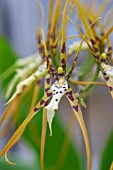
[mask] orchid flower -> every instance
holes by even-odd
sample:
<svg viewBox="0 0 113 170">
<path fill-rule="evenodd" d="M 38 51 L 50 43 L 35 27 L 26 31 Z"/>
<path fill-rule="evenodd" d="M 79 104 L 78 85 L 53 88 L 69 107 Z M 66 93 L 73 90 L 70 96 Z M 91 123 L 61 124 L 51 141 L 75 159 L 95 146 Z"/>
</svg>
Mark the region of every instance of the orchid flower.
<svg viewBox="0 0 113 170">
<path fill-rule="evenodd" d="M 106 70 L 108 74 L 108 69 L 107 67 L 107 70 L 105 69 L 106 65 L 106 61 L 108 61 L 111 56 L 112 52 L 111 43 L 110 45 L 110 40 L 108 40 L 108 51 L 106 55 L 108 57 L 105 57 L 105 54 L 102 54 L 101 56 L 100 51 L 98 45 L 96 41 L 93 33 L 91 29 L 91 27 L 88 32 L 87 32 L 89 40 L 91 43 L 90 49 L 98 66 L 100 71 L 101 71 L 106 82 L 106 84 L 108 87 L 108 89 L 113 99 L 113 85 L 109 78 L 109 77 L 107 73 L 106 75 Z M 75 0 L 73 1 L 77 7 L 80 14 L 80 17 L 83 24 L 86 30 L 87 30 L 88 26 L 89 28 L 88 22 L 86 18 L 86 13 L 85 15 L 84 10 L 83 8 L 79 2 L 78 0 Z M 112 66 L 111 69 L 109 65 L 110 70 L 109 70 L 110 72 L 110 77 L 111 75 Z"/>
<path fill-rule="evenodd" d="M 59 67 L 57 72 L 53 66 L 52 66 L 47 49 L 43 31 L 40 28 L 43 38 L 44 42 L 42 44 L 40 40 L 41 37 L 39 35 L 39 51 L 44 54 L 43 55 L 45 58 L 47 67 L 46 68 L 44 64 L 43 71 L 43 75 L 47 74 L 45 79 L 45 93 L 44 95 L 38 103 L 30 112 L 26 118 L 13 135 L 0 153 L 0 158 L 5 152 L 6 158 L 6 160 L 10 163 L 12 163 L 8 160 L 7 155 L 8 152 L 14 144 L 19 140 L 23 133 L 26 127 L 33 117 L 37 114 L 39 110 L 43 107 L 47 110 L 47 120 L 49 125 L 50 131 L 50 135 L 52 135 L 52 121 L 55 114 L 55 110 L 58 110 L 60 100 L 61 100 L 64 95 L 66 96 L 77 119 L 83 134 L 86 147 L 87 156 L 88 160 L 88 170 L 92 169 L 91 168 L 91 160 L 90 149 L 87 131 L 86 128 L 83 118 L 81 109 L 77 99 L 73 91 L 68 82 L 69 79 L 76 65 L 78 57 L 83 41 L 83 38 L 82 40 L 79 47 L 75 57 L 75 59 L 69 72 L 70 73 L 66 73 L 66 18 L 63 14 L 62 31 L 61 54 L 61 66 Z M 20 83 L 17 87 L 17 89 L 15 93 L 9 101 L 9 104 L 13 102 L 14 101 L 16 96 L 22 92 L 22 89 L 30 84 L 35 80 L 36 80 L 41 73 L 40 72 L 39 74 L 40 70 L 37 70 L 35 73 Z M 51 79 L 56 79 L 55 83 L 51 86 Z M 66 13 L 66 9 L 68 2 L 69 1 L 67 1 L 64 8 L 64 13 Z M 49 41 L 51 47 L 51 40 L 50 42 Z M 48 76 L 47 71 L 49 74 Z M 60 2 L 59 0 L 58 3 Z"/>
<path fill-rule="evenodd" d="M 11 84 L 15 82 L 20 78 L 20 74 L 23 73 L 23 78 L 19 84 L 17 85 L 16 90 L 12 97 L 7 101 L 8 107 L 7 111 L 10 110 L 11 106 L 17 102 L 17 97 L 23 94 L 24 90 L 31 86 L 39 80 L 45 77 L 44 90 L 44 95 L 35 106 L 37 99 L 37 95 L 34 90 L 34 97 L 35 99 L 31 105 L 28 115 L 9 140 L 3 149 L 0 153 L 0 158 L 5 154 L 6 161 L 11 164 L 13 163 L 8 160 L 8 151 L 15 145 L 22 135 L 25 129 L 29 123 L 33 118 L 38 113 L 41 108 L 43 108 L 43 112 L 41 144 L 41 169 L 44 170 L 44 151 L 46 134 L 47 122 L 49 126 L 50 132 L 50 136 L 52 136 L 52 125 L 53 119 L 55 115 L 55 111 L 59 109 L 59 104 L 63 96 L 66 96 L 71 106 L 73 112 L 76 117 L 81 129 L 84 139 L 86 148 L 87 158 L 87 170 L 91 170 L 91 158 L 89 141 L 87 132 L 82 113 L 80 106 L 80 104 L 86 107 L 86 106 L 83 100 L 79 98 L 79 95 L 73 91 L 69 83 L 72 83 L 77 85 L 82 84 L 90 83 L 88 82 L 82 82 L 74 81 L 70 78 L 75 68 L 79 54 L 80 50 L 85 46 L 86 50 L 89 47 L 99 68 L 102 72 L 104 76 L 111 95 L 113 95 L 112 91 L 110 87 L 112 87 L 110 80 L 113 76 L 112 70 L 113 70 L 112 66 L 108 65 L 108 60 L 110 60 L 108 56 L 111 56 L 111 49 L 109 46 L 107 51 L 105 55 L 104 52 L 101 56 L 99 52 L 98 46 L 95 40 L 94 34 L 91 30 L 85 18 L 84 17 L 85 15 L 83 11 L 81 6 L 77 0 L 74 1 L 77 6 L 84 26 L 85 26 L 86 32 L 85 34 L 81 36 L 82 40 L 79 45 L 75 46 L 77 47 L 74 51 L 77 51 L 75 57 L 74 61 L 69 71 L 68 72 L 66 68 L 67 64 L 66 43 L 66 21 L 67 23 L 66 14 L 66 9 L 69 1 L 67 0 L 64 7 L 63 15 L 62 26 L 61 30 L 56 31 L 56 25 L 58 21 L 59 17 L 59 5 L 61 1 L 57 0 L 54 12 L 52 10 L 53 2 L 54 1 L 50 0 L 50 11 L 48 28 L 47 37 L 45 41 L 44 33 L 41 26 L 38 36 L 38 45 L 39 53 L 37 53 L 37 57 L 38 55 L 40 60 L 36 59 L 36 63 L 26 63 L 25 67 L 18 70 L 14 78 L 11 83 Z M 57 70 L 54 67 L 52 63 L 54 58 L 57 46 L 61 36 L 62 35 L 61 41 L 60 60 L 60 64 Z M 12 87 L 8 91 L 9 95 L 10 95 Z M 72 53 L 73 51 L 72 45 L 70 48 Z M 86 41 L 84 45 L 83 44 L 84 39 Z M 94 81 L 92 84 L 96 84 Z M 88 37 L 85 35 L 88 34 Z"/>
</svg>

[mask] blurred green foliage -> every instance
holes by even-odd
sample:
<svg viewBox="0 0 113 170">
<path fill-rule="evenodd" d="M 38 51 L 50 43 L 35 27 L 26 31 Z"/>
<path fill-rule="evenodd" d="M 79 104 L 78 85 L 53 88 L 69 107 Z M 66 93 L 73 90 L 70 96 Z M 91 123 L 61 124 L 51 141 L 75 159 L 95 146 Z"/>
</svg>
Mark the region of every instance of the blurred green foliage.
<svg viewBox="0 0 113 170">
<path fill-rule="evenodd" d="M 14 50 L 13 50 L 11 46 L 3 36 L 0 36 L 0 75 L 12 65 L 14 64 L 18 57 L 18 56 Z M 6 88 L 9 82 L 10 81 L 14 74 L 14 69 L 13 67 L 12 73 L 8 78 L 3 81 L 2 80 L 1 78 L 1 82 L 0 82 L 4 90 L 4 88 Z M 9 74 L 9 71 L 7 71 L 6 74 Z"/>
</svg>

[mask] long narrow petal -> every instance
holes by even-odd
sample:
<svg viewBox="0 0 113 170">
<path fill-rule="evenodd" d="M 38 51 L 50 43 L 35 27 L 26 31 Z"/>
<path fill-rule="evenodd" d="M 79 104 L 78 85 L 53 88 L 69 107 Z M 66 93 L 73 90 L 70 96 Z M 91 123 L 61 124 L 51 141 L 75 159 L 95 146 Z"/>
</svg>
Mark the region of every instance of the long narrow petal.
<svg viewBox="0 0 113 170">
<path fill-rule="evenodd" d="M 40 136 L 37 130 L 37 128 L 35 120 L 33 119 L 28 127 L 30 135 L 32 139 L 32 140 L 37 147 L 41 146 L 40 145 Z M 32 100 L 28 114 L 30 114 L 32 110 L 36 104 L 37 100 L 39 96 L 40 89 L 41 87 L 40 80 L 38 80 L 35 85 L 32 97 Z M 37 141 L 36 139 L 37 137 Z"/>
<path fill-rule="evenodd" d="M 47 115 L 46 114 L 47 110 L 44 108 L 43 107 L 42 120 L 42 128 L 41 141 L 40 155 L 40 158 L 41 170 L 44 170 L 44 155 L 45 145 L 46 137 L 47 123 Z"/>
<path fill-rule="evenodd" d="M 5 158 L 6 162 L 7 162 L 12 165 L 16 165 L 16 163 L 12 162 L 8 159 L 8 152 L 18 141 L 22 135 L 24 130 L 24 128 L 20 133 L 11 144 L 5 153 Z"/>
<path fill-rule="evenodd" d="M 48 53 L 45 40 L 43 29 L 41 29 L 41 33 L 43 37 L 44 45 L 45 59 L 46 57 L 48 71 L 53 78 L 58 80 L 58 73 L 57 72 L 51 64 L 50 62 Z"/>
<path fill-rule="evenodd" d="M 90 146 L 87 132 L 85 124 L 83 119 L 82 112 L 79 105 L 76 100 L 76 98 L 73 91 L 72 90 L 70 86 L 69 87 L 68 92 L 66 94 L 67 97 L 73 110 L 79 124 L 82 132 L 83 134 L 84 139 L 86 148 L 87 158 L 87 169 L 90 170 L 91 170 L 91 159 Z"/>
<path fill-rule="evenodd" d="M 53 78 L 58 80 L 58 73 L 57 72 L 51 64 L 49 58 L 47 54 L 46 57 L 48 71 Z"/>
<path fill-rule="evenodd" d="M 76 53 L 74 61 L 70 70 L 67 76 L 67 79 L 69 79 L 76 65 L 79 54 L 83 43 L 86 37 L 87 33 L 92 25 L 93 25 L 96 20 L 93 22 L 92 23 L 87 29 L 84 35 L 83 36 L 78 48 L 77 53 Z"/>
<path fill-rule="evenodd" d="M 68 0 L 67 0 L 64 7 L 64 11 L 62 25 L 62 36 L 61 49 L 61 66 L 63 69 L 65 73 L 66 71 L 66 18 L 65 13 L 66 15 L 66 8 L 68 4 Z"/>
</svg>

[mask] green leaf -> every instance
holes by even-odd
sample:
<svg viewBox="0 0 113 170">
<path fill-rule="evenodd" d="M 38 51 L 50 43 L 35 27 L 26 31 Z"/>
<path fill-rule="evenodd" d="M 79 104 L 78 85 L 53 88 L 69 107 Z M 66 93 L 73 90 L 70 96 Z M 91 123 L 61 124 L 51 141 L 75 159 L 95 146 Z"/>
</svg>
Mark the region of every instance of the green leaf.
<svg viewBox="0 0 113 170">
<path fill-rule="evenodd" d="M 13 64 L 14 64 L 15 60 L 16 62 L 17 56 L 17 55 L 14 51 L 11 46 L 4 37 L 0 37 L 0 73 L 2 73 L 4 71 Z"/>
<path fill-rule="evenodd" d="M 112 162 L 113 160 L 113 131 L 110 135 L 106 145 L 105 146 L 104 150 L 103 151 L 101 162 L 100 166 L 100 170 L 109 170 Z"/>
<path fill-rule="evenodd" d="M 11 66 L 14 64 L 18 57 L 18 56 L 14 51 L 11 46 L 3 36 L 1 36 L 0 39 L 0 78 L 1 76 L 1 74 L 5 71 Z M 12 75 L 8 77 L 9 78 L 4 81 L 2 81 L 2 77 L 1 79 L 2 83 L 2 87 L 6 87 L 9 82 L 11 79 L 13 75 L 12 73 Z M 14 71 L 14 65 L 10 70 L 13 74 Z M 9 71 L 7 71 L 5 75 L 7 78 L 7 74 L 9 74 Z"/>
</svg>

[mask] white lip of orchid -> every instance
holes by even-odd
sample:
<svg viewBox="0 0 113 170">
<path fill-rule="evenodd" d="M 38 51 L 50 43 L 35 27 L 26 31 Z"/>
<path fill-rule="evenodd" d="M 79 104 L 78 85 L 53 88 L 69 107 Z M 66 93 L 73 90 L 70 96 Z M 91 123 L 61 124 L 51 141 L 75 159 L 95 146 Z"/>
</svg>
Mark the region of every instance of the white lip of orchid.
<svg viewBox="0 0 113 170">
<path fill-rule="evenodd" d="M 108 76 L 112 78 L 113 78 L 113 67 L 109 65 L 107 65 L 104 63 L 102 63 L 101 66 L 104 70 L 104 71 L 107 75 Z"/>
<path fill-rule="evenodd" d="M 52 94 L 53 94 L 52 98 L 50 102 L 46 107 L 47 111 L 47 120 L 49 124 L 50 134 L 51 137 L 52 135 L 52 121 L 55 114 L 55 110 L 58 110 L 58 106 L 61 99 L 65 94 L 67 92 L 68 88 L 68 84 L 66 80 L 62 79 L 59 79 L 61 80 L 55 82 L 51 87 Z"/>
</svg>

